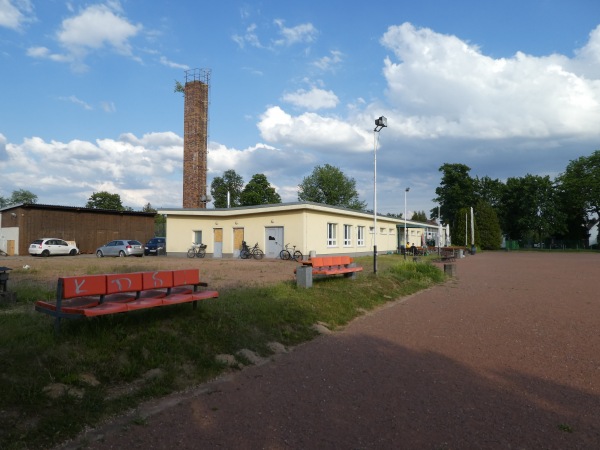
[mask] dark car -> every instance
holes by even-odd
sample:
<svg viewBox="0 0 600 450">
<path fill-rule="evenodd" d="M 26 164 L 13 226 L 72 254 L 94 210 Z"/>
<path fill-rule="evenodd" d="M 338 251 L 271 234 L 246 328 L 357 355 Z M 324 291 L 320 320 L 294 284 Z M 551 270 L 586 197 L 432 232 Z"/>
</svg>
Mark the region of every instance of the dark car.
<svg viewBox="0 0 600 450">
<path fill-rule="evenodd" d="M 147 255 L 166 255 L 166 238 L 162 237 L 156 237 L 149 240 L 145 245 L 144 254 Z"/>
</svg>

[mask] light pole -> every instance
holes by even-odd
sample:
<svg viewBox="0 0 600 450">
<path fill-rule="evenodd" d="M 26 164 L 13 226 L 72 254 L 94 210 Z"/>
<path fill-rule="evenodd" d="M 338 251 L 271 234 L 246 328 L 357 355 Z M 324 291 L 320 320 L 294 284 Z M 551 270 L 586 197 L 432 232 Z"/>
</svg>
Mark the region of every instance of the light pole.
<svg viewBox="0 0 600 450">
<path fill-rule="evenodd" d="M 404 258 L 406 261 L 406 254 L 408 249 L 407 234 L 407 194 L 410 190 L 410 187 L 406 187 L 408 188 L 405 188 L 405 196 L 404 201 L 405 205 L 404 212 L 404 229 L 405 245 Z"/>
<path fill-rule="evenodd" d="M 377 160 L 376 155 L 379 132 L 382 128 L 387 127 L 387 120 L 383 115 L 377 119 L 375 119 L 374 140 L 374 214 L 374 234 L 373 238 L 374 248 L 374 253 L 373 270 L 376 275 L 377 273 L 377 245 L 376 241 L 377 229 L 377 182 L 376 184 L 377 176 Z"/>
</svg>

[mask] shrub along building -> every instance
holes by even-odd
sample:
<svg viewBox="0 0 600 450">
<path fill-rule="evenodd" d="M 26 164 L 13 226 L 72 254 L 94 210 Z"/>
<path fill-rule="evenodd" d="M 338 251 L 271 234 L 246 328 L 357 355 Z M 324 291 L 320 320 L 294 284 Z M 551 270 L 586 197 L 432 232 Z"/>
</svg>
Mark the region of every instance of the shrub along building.
<svg viewBox="0 0 600 450">
<path fill-rule="evenodd" d="M 114 239 L 135 239 L 143 243 L 154 236 L 154 222 L 155 212 L 141 212 L 108 210 L 74 207 L 33 204 L 19 204 L 0 209 L 0 249 L 9 255 L 28 255 L 28 247 L 34 240 L 44 238 L 58 238 L 68 241 L 75 241 L 81 253 L 94 253 L 96 248 Z"/>
<path fill-rule="evenodd" d="M 372 214 L 310 202 L 299 202 L 234 208 L 208 209 L 200 208 L 162 209 L 157 212 L 165 215 L 167 223 L 167 254 L 172 255 L 184 255 L 193 243 L 207 244 L 207 253 L 215 257 L 238 257 L 243 240 L 251 247 L 257 242 L 267 258 L 276 258 L 287 243 L 306 255 L 349 255 L 356 256 L 372 254 L 374 221 Z M 379 254 L 395 252 L 404 244 L 404 220 L 381 216 L 377 216 L 377 248 Z M 420 246 L 427 240 L 432 240 L 439 244 L 438 224 L 407 221 L 408 243 Z M 445 245 L 443 235 L 441 245 Z"/>
</svg>

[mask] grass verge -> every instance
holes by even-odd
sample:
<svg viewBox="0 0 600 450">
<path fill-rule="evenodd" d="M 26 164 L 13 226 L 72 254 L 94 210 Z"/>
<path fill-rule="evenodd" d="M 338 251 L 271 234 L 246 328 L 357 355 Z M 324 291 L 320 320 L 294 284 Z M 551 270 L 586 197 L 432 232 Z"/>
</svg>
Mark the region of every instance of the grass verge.
<svg viewBox="0 0 600 450">
<path fill-rule="evenodd" d="M 87 320 L 63 320 L 61 334 L 55 337 L 50 317 L 34 312 L 32 304 L 36 299 L 51 297 L 52 293 L 44 283 L 36 286 L 33 280 L 13 286 L 19 299 L 16 305 L 0 308 L 0 359 L 2 363 L 0 401 L 0 449 L 48 448 L 75 436 L 86 427 L 93 427 L 111 416 L 135 407 L 144 401 L 196 386 L 229 369 L 215 357 L 220 354 L 235 355 L 244 348 L 266 357 L 272 354 L 268 343 L 277 342 L 291 347 L 315 337 L 314 323 L 321 322 L 333 330 L 365 312 L 394 299 L 419 291 L 444 280 L 444 274 L 432 264 L 407 262 L 395 255 L 379 257 L 378 274 L 361 273 L 356 280 L 337 278 L 315 280 L 311 289 L 297 288 L 294 282 L 226 291 L 219 298 L 201 302 L 195 311 L 189 304 L 139 311 Z M 358 258 L 359 264 L 368 265 L 371 260 Z"/>
</svg>

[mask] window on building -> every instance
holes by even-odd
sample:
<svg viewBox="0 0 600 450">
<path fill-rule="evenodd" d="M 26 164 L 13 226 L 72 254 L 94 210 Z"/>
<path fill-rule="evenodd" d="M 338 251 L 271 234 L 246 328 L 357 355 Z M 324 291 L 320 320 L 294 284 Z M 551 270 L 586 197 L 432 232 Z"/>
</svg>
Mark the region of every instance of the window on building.
<svg viewBox="0 0 600 450">
<path fill-rule="evenodd" d="M 203 243 L 202 238 L 202 231 L 198 230 L 197 230 L 193 232 L 194 234 L 194 243 L 199 244 Z"/>
<path fill-rule="evenodd" d="M 365 227 L 363 226 L 358 226 L 357 229 L 357 245 L 360 246 L 364 246 L 365 244 L 365 235 L 364 237 Z"/>
<path fill-rule="evenodd" d="M 348 247 L 352 245 L 352 226 L 350 225 L 344 225 L 344 247 Z"/>
<path fill-rule="evenodd" d="M 332 223 L 328 223 L 327 226 L 327 245 L 330 246 L 337 246 L 337 224 Z"/>
</svg>

